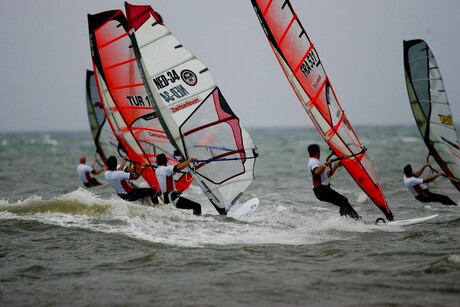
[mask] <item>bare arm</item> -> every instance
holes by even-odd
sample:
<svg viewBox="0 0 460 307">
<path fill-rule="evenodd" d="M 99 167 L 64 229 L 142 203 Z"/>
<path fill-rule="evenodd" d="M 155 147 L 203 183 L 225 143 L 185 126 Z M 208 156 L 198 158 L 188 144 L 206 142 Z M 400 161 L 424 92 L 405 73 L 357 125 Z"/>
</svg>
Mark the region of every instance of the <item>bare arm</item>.
<svg viewBox="0 0 460 307">
<path fill-rule="evenodd" d="M 315 168 L 313 171 L 316 175 L 319 175 L 324 172 L 333 161 L 334 158 L 330 157 L 329 160 L 320 166 Z M 342 166 L 342 164 L 340 161 L 334 165 L 329 171 L 328 169 L 327 176 L 330 177 L 331 177 L 337 169 L 338 168 Z"/>
<path fill-rule="evenodd" d="M 328 169 L 327 168 L 327 165 L 326 164 L 322 164 L 321 166 L 314 168 L 313 173 L 317 175 L 319 175 L 324 172 L 324 170 Z"/>
<path fill-rule="evenodd" d="M 334 165 L 328 172 L 327 174 L 329 178 L 333 175 L 338 168 L 342 166 L 342 164 L 340 161 Z"/>
<path fill-rule="evenodd" d="M 104 171 L 104 168 L 99 168 L 101 169 L 95 170 L 94 168 L 92 173 L 95 175 L 97 175 Z"/>
<path fill-rule="evenodd" d="M 123 170 L 127 161 L 127 158 L 125 157 L 123 157 L 120 165 L 118 168 L 118 170 Z"/>
<path fill-rule="evenodd" d="M 425 163 L 422 167 L 421 169 L 414 173 L 415 178 L 416 177 L 420 177 L 425 169 L 426 167 L 430 166 L 430 163 Z"/>
<path fill-rule="evenodd" d="M 94 157 L 92 164 L 90 165 L 92 169 L 93 167 L 94 169 L 95 164 L 96 166 L 97 158 L 97 154 L 95 154 Z"/>
<path fill-rule="evenodd" d="M 93 161 L 91 165 L 92 170 L 92 174 L 97 175 L 101 173 L 103 170 L 104 172 L 104 168 L 102 167 L 96 170 L 96 169 L 93 168 L 95 167 L 97 160 L 97 154 L 95 154 L 94 157 Z"/>
<path fill-rule="evenodd" d="M 443 175 L 441 174 L 443 173 L 437 173 L 433 175 L 425 178 L 423 179 L 423 183 L 428 183 L 433 181 L 437 178 Z"/>
<path fill-rule="evenodd" d="M 142 162 L 141 166 L 138 172 L 135 168 L 134 166 L 134 171 L 130 173 L 131 175 L 131 179 L 136 180 L 134 179 L 138 179 L 141 176 L 143 172 L 146 167 L 147 163 L 146 162 Z"/>
<path fill-rule="evenodd" d="M 187 160 L 180 163 L 175 166 L 175 170 L 178 171 L 185 169 L 190 163 L 195 161 L 198 159 L 196 158 L 191 158 Z"/>
</svg>

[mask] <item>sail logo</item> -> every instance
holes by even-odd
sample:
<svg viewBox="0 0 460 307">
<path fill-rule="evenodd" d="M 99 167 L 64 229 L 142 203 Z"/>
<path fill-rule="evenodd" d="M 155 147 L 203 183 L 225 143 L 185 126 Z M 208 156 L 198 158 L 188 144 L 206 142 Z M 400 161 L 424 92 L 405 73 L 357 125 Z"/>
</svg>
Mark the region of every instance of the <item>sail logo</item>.
<svg viewBox="0 0 460 307">
<path fill-rule="evenodd" d="M 213 200 L 213 204 L 221 204 L 221 202 L 217 196 L 216 198 L 216 196 L 212 191 L 207 185 L 204 181 L 200 181 L 203 185 L 206 191 L 205 192 L 210 199 L 212 195 Z"/>
<path fill-rule="evenodd" d="M 319 65 L 319 60 L 314 49 L 312 49 L 307 56 L 301 66 L 300 69 L 305 76 L 307 79 L 315 66 Z"/>
<path fill-rule="evenodd" d="M 171 110 L 174 114 L 175 113 L 191 106 L 200 102 L 201 100 L 199 98 L 195 98 L 195 99 L 188 101 L 175 107 L 172 107 Z"/>
<path fill-rule="evenodd" d="M 157 133 L 151 132 L 149 132 L 149 134 L 152 138 L 165 139 L 167 140 L 169 138 L 164 134 Z"/>
<path fill-rule="evenodd" d="M 319 86 L 320 85 L 323 78 L 321 75 L 318 75 L 314 82 L 313 81 L 311 85 L 314 90 L 317 90 Z"/>
<path fill-rule="evenodd" d="M 453 120 L 451 115 L 444 115 L 438 114 L 440 121 L 442 124 L 450 126 L 453 126 Z"/>
<path fill-rule="evenodd" d="M 182 79 L 186 84 L 190 86 L 194 86 L 196 85 L 198 80 L 196 74 L 192 71 L 187 69 L 180 72 L 182 73 L 180 74 Z"/>
</svg>

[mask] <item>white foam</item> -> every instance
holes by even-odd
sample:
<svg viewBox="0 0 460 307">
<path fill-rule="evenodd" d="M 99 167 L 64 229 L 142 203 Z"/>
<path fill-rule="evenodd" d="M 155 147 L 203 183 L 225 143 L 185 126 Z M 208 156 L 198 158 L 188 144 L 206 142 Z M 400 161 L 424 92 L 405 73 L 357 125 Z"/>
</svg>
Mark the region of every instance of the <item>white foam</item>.
<svg viewBox="0 0 460 307">
<path fill-rule="evenodd" d="M 460 264 L 460 255 L 449 255 L 447 258 L 448 261 L 453 263 L 456 264 Z"/>
<path fill-rule="evenodd" d="M 343 217 L 338 216 L 336 210 L 320 207 L 286 205 L 286 203 L 261 203 L 258 209 L 251 218 L 251 222 L 242 222 L 226 217 L 221 217 L 210 204 L 203 203 L 203 216 L 194 216 L 190 210 L 180 210 L 170 205 L 155 207 L 142 206 L 138 203 L 124 201 L 114 194 L 108 198 L 102 198 L 90 190 L 79 188 L 79 189 L 50 200 L 43 200 L 38 196 L 6 206 L 25 207 L 20 214 L 8 209 L 0 215 L 0 219 L 20 219 L 33 220 L 62 227 L 86 229 L 91 231 L 121 234 L 130 237 L 156 243 L 180 246 L 198 247 L 210 244 L 218 245 L 246 244 L 250 245 L 267 244 L 307 245 L 335 240 L 348 240 L 353 237 L 352 233 L 371 232 L 373 228 Z M 191 189 L 190 198 L 198 196 Z"/>
</svg>

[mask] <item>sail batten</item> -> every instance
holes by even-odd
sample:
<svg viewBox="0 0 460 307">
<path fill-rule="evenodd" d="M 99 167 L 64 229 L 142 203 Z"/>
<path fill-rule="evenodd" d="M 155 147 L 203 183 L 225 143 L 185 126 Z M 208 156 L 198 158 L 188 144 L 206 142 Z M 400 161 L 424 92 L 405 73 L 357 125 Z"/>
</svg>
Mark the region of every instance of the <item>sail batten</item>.
<svg viewBox="0 0 460 307">
<path fill-rule="evenodd" d="M 114 43 L 126 37 L 128 35 L 125 33 L 108 41 L 103 44 L 100 44 L 99 49 L 102 49 L 113 44 Z"/>
<path fill-rule="evenodd" d="M 134 58 L 130 58 L 132 59 L 128 59 L 124 61 L 112 64 L 113 65 L 109 65 L 103 68 L 105 69 L 103 70 L 107 71 L 111 69 L 116 68 L 123 65 L 128 64 L 128 63 L 136 61 L 136 59 Z"/>
<path fill-rule="evenodd" d="M 150 40 L 144 44 L 143 45 L 139 45 L 139 49 L 142 49 L 149 46 L 149 45 L 153 44 L 162 39 L 172 34 L 169 32 L 165 32 L 164 34 L 160 36 L 155 38 L 154 40 Z M 155 25 L 152 26 L 160 25 L 159 23 Z"/>
</svg>

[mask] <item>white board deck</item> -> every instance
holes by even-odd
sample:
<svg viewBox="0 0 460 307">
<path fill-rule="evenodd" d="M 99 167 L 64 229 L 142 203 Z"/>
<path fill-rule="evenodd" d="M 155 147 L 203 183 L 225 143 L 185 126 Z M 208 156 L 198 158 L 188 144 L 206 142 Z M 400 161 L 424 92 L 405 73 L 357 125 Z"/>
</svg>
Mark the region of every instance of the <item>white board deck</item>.
<svg viewBox="0 0 460 307">
<path fill-rule="evenodd" d="M 379 226 L 402 226 L 407 226 L 416 224 L 428 221 L 433 219 L 437 217 L 438 215 L 439 214 L 435 214 L 433 215 L 428 216 L 424 217 L 414 218 L 409 219 L 401 220 L 386 222 L 387 223 L 380 222 L 375 225 Z"/>
</svg>

